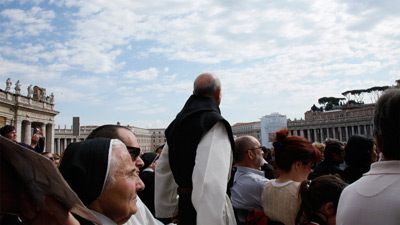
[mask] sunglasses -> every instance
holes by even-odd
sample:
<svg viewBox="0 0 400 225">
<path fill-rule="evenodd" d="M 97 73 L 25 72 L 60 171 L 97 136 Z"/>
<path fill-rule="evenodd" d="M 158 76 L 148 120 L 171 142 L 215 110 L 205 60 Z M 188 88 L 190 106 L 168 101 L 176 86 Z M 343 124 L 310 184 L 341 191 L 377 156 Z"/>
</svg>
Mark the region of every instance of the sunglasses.
<svg viewBox="0 0 400 225">
<path fill-rule="evenodd" d="M 141 155 L 142 151 L 140 148 L 136 147 L 126 146 L 129 153 L 130 154 L 133 161 L 136 161 L 139 156 Z"/>
</svg>

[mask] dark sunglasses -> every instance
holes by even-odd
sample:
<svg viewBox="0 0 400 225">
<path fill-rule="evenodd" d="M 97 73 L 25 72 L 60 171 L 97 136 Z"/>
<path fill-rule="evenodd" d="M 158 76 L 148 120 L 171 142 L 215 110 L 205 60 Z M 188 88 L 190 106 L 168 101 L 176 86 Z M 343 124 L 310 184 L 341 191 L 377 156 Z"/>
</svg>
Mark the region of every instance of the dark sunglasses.
<svg viewBox="0 0 400 225">
<path fill-rule="evenodd" d="M 141 153 L 141 149 L 136 147 L 126 146 L 129 153 L 130 154 L 133 161 L 136 161 L 138 157 L 139 157 Z"/>
</svg>

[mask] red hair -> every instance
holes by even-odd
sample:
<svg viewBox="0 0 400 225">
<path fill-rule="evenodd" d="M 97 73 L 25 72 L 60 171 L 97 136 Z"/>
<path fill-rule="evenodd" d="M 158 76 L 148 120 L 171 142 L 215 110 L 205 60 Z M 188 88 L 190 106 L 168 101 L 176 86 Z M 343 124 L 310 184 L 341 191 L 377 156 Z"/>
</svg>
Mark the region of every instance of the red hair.
<svg viewBox="0 0 400 225">
<path fill-rule="evenodd" d="M 312 146 L 311 142 L 305 138 L 298 136 L 289 136 L 289 131 L 285 128 L 284 128 L 276 132 L 274 139 L 274 143 L 273 144 L 275 152 L 275 163 L 278 168 L 285 171 L 290 171 L 292 164 L 298 161 L 315 163 L 319 161 L 321 157 L 321 153 L 316 147 Z"/>
</svg>

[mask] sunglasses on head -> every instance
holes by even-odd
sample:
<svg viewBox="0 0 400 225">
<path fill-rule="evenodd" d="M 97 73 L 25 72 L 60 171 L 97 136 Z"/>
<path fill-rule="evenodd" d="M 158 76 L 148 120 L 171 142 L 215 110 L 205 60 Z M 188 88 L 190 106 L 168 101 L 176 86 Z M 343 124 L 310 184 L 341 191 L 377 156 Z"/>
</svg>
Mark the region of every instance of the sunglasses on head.
<svg viewBox="0 0 400 225">
<path fill-rule="evenodd" d="M 139 157 L 141 153 L 141 149 L 137 147 L 126 146 L 129 153 L 130 154 L 133 161 L 136 161 L 138 157 Z"/>
</svg>

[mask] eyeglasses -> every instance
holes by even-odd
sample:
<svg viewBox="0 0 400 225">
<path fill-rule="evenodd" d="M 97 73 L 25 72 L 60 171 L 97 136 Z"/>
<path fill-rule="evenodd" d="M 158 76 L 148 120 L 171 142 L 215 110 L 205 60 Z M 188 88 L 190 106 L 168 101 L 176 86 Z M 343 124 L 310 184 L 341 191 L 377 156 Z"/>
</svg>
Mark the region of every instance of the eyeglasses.
<svg viewBox="0 0 400 225">
<path fill-rule="evenodd" d="M 55 158 L 53 157 L 49 157 L 50 160 L 55 161 Z"/>
<path fill-rule="evenodd" d="M 301 162 L 305 165 L 307 165 L 311 168 L 314 168 L 315 164 L 316 163 L 308 162 Z"/>
<path fill-rule="evenodd" d="M 136 147 L 126 146 L 128 150 L 129 154 L 130 154 L 133 161 L 136 161 L 139 156 L 141 155 L 142 151 L 140 148 Z"/>
<path fill-rule="evenodd" d="M 262 146 L 255 148 L 248 149 L 251 150 L 254 151 L 252 150 L 262 149 Z"/>
</svg>

